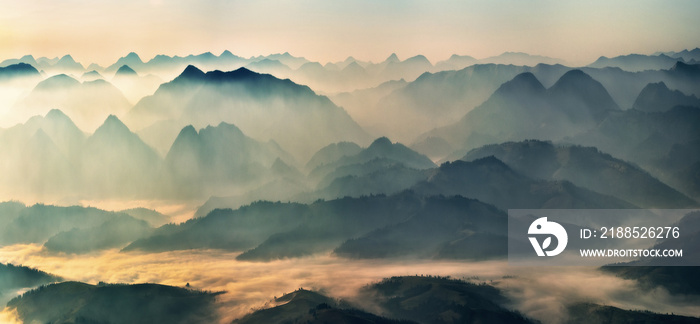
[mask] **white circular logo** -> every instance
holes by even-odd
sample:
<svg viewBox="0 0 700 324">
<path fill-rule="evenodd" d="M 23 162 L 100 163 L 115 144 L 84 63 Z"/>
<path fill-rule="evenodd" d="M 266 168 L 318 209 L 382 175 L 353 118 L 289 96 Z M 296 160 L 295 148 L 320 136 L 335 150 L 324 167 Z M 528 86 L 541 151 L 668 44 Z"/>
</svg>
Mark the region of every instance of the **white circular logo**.
<svg viewBox="0 0 700 324">
<path fill-rule="evenodd" d="M 543 234 L 556 236 L 557 241 L 557 246 L 553 249 L 547 250 L 551 244 L 551 236 L 544 239 L 542 243 L 538 242 L 537 237 L 530 236 L 529 239 L 538 256 L 555 256 L 563 252 L 568 242 L 568 236 L 566 231 L 563 226 L 555 222 L 547 221 L 547 217 L 542 217 L 535 220 L 530 226 L 528 230 L 528 234 Z"/>
</svg>

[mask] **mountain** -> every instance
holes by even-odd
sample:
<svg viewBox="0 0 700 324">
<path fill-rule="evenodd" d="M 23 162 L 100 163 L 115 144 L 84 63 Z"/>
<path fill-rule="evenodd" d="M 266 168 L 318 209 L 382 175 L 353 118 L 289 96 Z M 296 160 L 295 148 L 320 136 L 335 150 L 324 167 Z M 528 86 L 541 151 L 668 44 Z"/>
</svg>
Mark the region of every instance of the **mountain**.
<svg viewBox="0 0 700 324">
<path fill-rule="evenodd" d="M 492 204 L 503 210 L 514 209 L 541 209 L 546 208 L 569 209 L 610 209 L 635 208 L 631 204 L 611 196 L 602 195 L 592 191 L 578 187 L 568 181 L 534 180 L 517 172 L 493 156 L 488 156 L 468 162 L 460 160 L 444 164 L 430 174 L 424 181 L 419 183 L 412 188 L 415 192 L 425 195 L 443 195 L 447 196 L 458 195 L 474 198 L 487 203 Z"/>
<path fill-rule="evenodd" d="M 375 229 L 362 235 L 353 235 L 334 250 L 335 254 L 342 257 L 357 259 L 375 259 L 408 257 L 425 259 L 436 258 L 479 260 L 502 258 L 507 255 L 507 215 L 494 207 L 476 200 L 458 196 L 447 198 L 443 196 L 426 197 L 422 205 L 406 214 L 406 220 Z"/>
<path fill-rule="evenodd" d="M 279 61 L 272 59 L 266 58 L 261 60 L 250 63 L 245 66 L 245 68 L 258 73 L 266 73 L 274 75 L 278 77 L 286 77 L 291 73 L 292 69 L 286 65 Z"/>
<path fill-rule="evenodd" d="M 375 160 L 384 160 L 396 164 L 400 164 L 413 169 L 427 169 L 435 167 L 435 164 L 427 157 L 412 150 L 400 143 L 392 143 L 387 137 L 382 137 L 377 139 L 368 147 L 354 155 L 345 156 L 335 161 L 320 165 L 312 170 L 309 176 L 312 179 L 320 180 L 340 167 L 345 167 L 363 164 Z"/>
<path fill-rule="evenodd" d="M 16 65 L 21 63 L 30 65 L 36 69 L 37 69 L 41 68 L 39 64 L 32 55 L 26 55 L 18 59 L 7 59 L 1 62 L 0 63 L 0 67 L 7 67 L 11 65 Z"/>
<path fill-rule="evenodd" d="M 208 195 L 216 193 L 223 194 L 226 187 L 234 188 L 260 181 L 265 177 L 270 175 L 269 168 L 273 166 L 280 157 L 290 160 L 286 152 L 271 143 L 261 143 L 245 135 L 240 129 L 233 125 L 221 122 L 217 127 L 208 126 L 197 132 L 191 125 L 182 129 L 165 158 L 165 166 L 166 176 L 172 177 L 173 183 L 174 193 L 193 195 Z"/>
<path fill-rule="evenodd" d="M 700 141 L 700 132 L 697 127 L 700 123 L 700 111 L 699 107 L 675 106 L 669 110 L 661 112 L 645 112 L 634 109 L 609 115 L 593 129 L 570 139 L 571 142 L 588 146 L 595 146 L 605 152 L 614 152 L 617 157 L 634 162 L 652 173 L 661 180 L 697 198 L 693 190 L 694 182 L 693 164 L 700 162 L 700 155 L 694 154 L 695 149 Z"/>
<path fill-rule="evenodd" d="M 446 125 L 459 118 L 476 106 L 480 104 L 503 83 L 509 80 L 522 71 L 523 67 L 490 65 L 474 65 L 459 71 L 446 71 L 435 73 L 426 73 L 404 86 L 393 91 L 377 102 L 373 109 L 367 111 L 364 126 L 378 134 L 384 134 L 403 142 L 413 141 L 417 136 L 434 128 Z"/>
<path fill-rule="evenodd" d="M 112 72 L 117 71 L 123 67 L 123 66 L 127 66 L 139 70 L 144 68 L 144 63 L 141 59 L 138 54 L 134 52 L 131 52 L 124 57 L 119 58 L 115 63 L 109 66 L 105 70 L 105 72 Z"/>
<path fill-rule="evenodd" d="M 194 219 L 179 225 L 166 225 L 156 230 L 150 237 L 136 241 L 126 247 L 125 251 L 140 250 L 153 252 L 189 249 L 221 249 L 229 251 L 245 251 L 236 258 L 240 260 L 263 261 L 296 257 L 329 252 L 336 248 L 335 254 L 351 257 L 392 257 L 409 256 L 422 258 L 485 259 L 505 256 L 506 237 L 497 233 L 505 233 L 507 215 L 494 207 L 475 200 L 458 197 L 447 198 L 438 196 L 424 198 L 409 191 L 389 196 L 378 195 L 353 198 L 347 197 L 328 201 L 320 200 L 310 204 L 258 202 L 235 210 L 217 209 L 202 218 Z M 490 242 L 489 247 L 483 246 L 483 242 Z"/>
<path fill-rule="evenodd" d="M 0 159 L 0 178 L 3 184 L 2 190 L 9 190 L 15 193 L 30 193 L 38 197 L 49 197 L 55 193 L 61 192 L 65 193 L 72 192 L 79 188 L 79 159 L 85 140 L 85 136 L 68 117 L 58 110 L 52 110 L 44 116 L 36 116 L 29 119 L 26 123 L 17 125 L 0 132 L 0 141 L 5 152 Z"/>
<path fill-rule="evenodd" d="M 352 156 L 357 154 L 363 149 L 358 145 L 351 142 L 341 142 L 337 143 L 332 143 L 316 152 L 306 164 L 305 169 L 312 170 L 322 165 L 333 163 L 346 156 Z"/>
<path fill-rule="evenodd" d="M 80 79 L 83 81 L 92 81 L 100 79 L 104 79 L 104 78 L 100 73 L 95 70 L 91 70 L 88 72 L 83 73 Z"/>
<path fill-rule="evenodd" d="M 160 158 L 154 150 L 146 144 L 114 115 L 110 115 L 98 129 L 85 142 L 82 159 L 82 174 L 85 180 L 85 191 L 98 196 L 136 196 L 151 193 L 154 188 L 157 171 L 160 164 Z"/>
<path fill-rule="evenodd" d="M 94 208 L 85 208 L 76 206 L 68 207 L 61 207 L 37 204 L 33 206 L 21 209 L 9 224 L 1 230 L 0 244 L 4 245 L 8 245 L 20 243 L 43 243 L 55 235 L 75 228 L 79 229 L 88 228 L 99 226 L 113 217 L 114 213 L 108 212 Z"/>
<path fill-rule="evenodd" d="M 97 227 L 79 229 L 75 228 L 57 234 L 48 239 L 44 245 L 47 251 L 57 253 L 80 254 L 112 248 L 121 248 L 127 245 L 131 242 L 145 237 L 151 234 L 153 230 L 146 221 L 136 219 L 126 214 L 116 215 Z"/>
<path fill-rule="evenodd" d="M 387 278 L 377 283 L 366 286 L 360 292 L 361 297 L 371 301 L 383 309 L 385 316 L 428 324 L 433 323 L 534 323 L 522 315 L 504 307 L 508 300 L 499 289 L 487 284 L 476 284 L 461 280 L 431 276 L 404 276 Z"/>
<path fill-rule="evenodd" d="M 592 63 L 587 66 L 589 67 L 598 68 L 613 67 L 617 67 L 630 72 L 638 72 L 646 70 L 664 70 L 672 67 L 680 60 L 663 54 L 657 55 L 649 55 L 631 54 L 629 55 L 625 55 L 609 58 L 602 56 Z"/>
<path fill-rule="evenodd" d="M 319 323 L 348 323 L 406 324 L 414 322 L 404 321 L 392 320 L 359 310 L 340 303 L 333 299 L 316 292 L 299 288 L 300 289 L 282 296 L 274 299 L 274 307 L 258 310 L 232 322 L 236 324 L 255 323 L 268 323 L 272 324 L 279 323 Z"/>
<path fill-rule="evenodd" d="M 55 71 L 61 73 L 73 73 L 84 72 L 85 70 L 84 66 L 73 59 L 71 55 L 65 55 L 49 67 L 44 67 L 44 71 L 45 70 Z"/>
<path fill-rule="evenodd" d="M 116 77 L 121 77 L 128 76 L 126 77 L 134 76 L 138 76 L 137 72 L 127 65 L 123 65 L 116 71 L 115 76 Z"/>
<path fill-rule="evenodd" d="M 435 68 L 440 71 L 453 70 L 460 70 L 465 68 L 471 65 L 477 64 L 479 60 L 467 55 L 461 55 L 453 54 L 448 60 L 442 61 L 436 63 Z"/>
<path fill-rule="evenodd" d="M 16 79 L 17 78 L 40 78 L 41 76 L 37 70 L 32 65 L 24 63 L 18 63 L 16 64 L 8 65 L 4 67 L 0 67 L 0 82 L 4 82 Z"/>
<path fill-rule="evenodd" d="M 25 293 L 9 302 L 7 307 L 15 310 L 19 319 L 27 323 L 37 322 L 44 323 L 203 323 L 217 322 L 218 318 L 215 302 L 218 293 L 205 292 L 176 287 L 153 284 L 103 284 L 93 285 L 77 282 L 63 282 L 42 287 Z"/>
<path fill-rule="evenodd" d="M 631 310 L 624 310 L 616 307 L 610 306 L 599 305 L 591 303 L 579 303 L 568 307 L 569 319 L 564 323 L 599 323 L 603 324 L 630 323 L 650 324 L 655 323 L 697 323 L 700 319 L 695 317 L 683 316 L 671 314 L 659 314 L 647 311 Z"/>
<path fill-rule="evenodd" d="M 244 68 L 229 72 L 214 71 L 206 73 L 190 65 L 181 75 L 170 82 L 160 86 L 153 96 L 145 97 L 127 115 L 130 124 L 139 129 L 161 120 L 173 120 L 182 125 L 178 130 L 189 124 L 199 127 L 224 122 L 235 124 L 246 134 L 258 140 L 264 141 L 273 140 L 283 147 L 298 160 L 305 161 L 316 151 L 326 145 L 340 141 L 367 142 L 368 136 L 347 114 L 343 109 L 336 106 L 326 97 L 317 95 L 307 87 L 296 84 L 289 80 L 281 80 L 269 75 L 256 73 Z"/>
<path fill-rule="evenodd" d="M 558 140 L 590 130 L 608 113 L 619 109 L 602 85 L 580 70 L 569 70 L 551 87 L 547 90 L 532 73 L 526 72 L 501 85 L 488 100 L 465 115 L 456 123 L 423 134 L 420 138 L 439 137 L 445 140 L 453 147 L 468 149 L 487 144 L 526 139 Z"/>
<path fill-rule="evenodd" d="M 166 224 L 170 222 L 170 217 L 159 212 L 155 210 L 139 207 L 137 208 L 133 208 L 120 211 L 120 212 L 128 215 L 136 219 L 145 221 L 151 226 L 155 227 L 159 227 Z"/>
<path fill-rule="evenodd" d="M 17 266 L 9 263 L 7 264 L 0 264 L 0 295 L 4 295 L 8 292 L 16 289 L 37 287 L 38 286 L 61 281 L 61 278 L 36 269 L 23 266 Z"/>
<path fill-rule="evenodd" d="M 686 95 L 680 91 L 676 90 L 670 90 L 663 81 L 656 83 L 650 83 L 644 87 L 635 101 L 633 108 L 643 111 L 650 112 L 660 112 L 667 111 L 676 106 L 691 106 L 700 107 L 700 100 L 694 95 Z"/>
<path fill-rule="evenodd" d="M 302 204 L 286 203 L 257 202 L 235 210 L 227 209 L 216 209 L 203 218 L 193 219 L 178 225 L 167 225 L 158 229 L 149 237 L 134 242 L 125 248 L 124 251 L 139 250 L 154 252 L 193 249 L 221 249 L 233 251 L 242 251 L 251 248 L 260 243 L 274 233 L 281 231 L 287 231 L 297 227 L 305 220 L 309 207 Z"/>
<path fill-rule="evenodd" d="M 463 159 L 468 161 L 490 156 L 494 156 L 515 170 L 536 179 L 559 180 L 567 180 L 578 186 L 604 194 L 619 198 L 643 208 L 682 208 L 696 205 L 697 203 L 653 177 L 645 171 L 634 165 L 615 158 L 592 147 L 570 146 L 555 146 L 549 142 L 530 140 L 521 142 L 510 142 L 484 146 L 470 151 Z"/>
<path fill-rule="evenodd" d="M 101 79 L 82 83 L 64 74 L 59 74 L 40 82 L 29 94 L 26 98 L 16 104 L 16 108 L 28 117 L 39 114 L 43 115 L 52 109 L 58 109 L 71 116 L 80 129 L 87 131 L 93 131 L 109 114 L 123 114 L 132 106 L 118 89 L 111 84 Z"/>
<path fill-rule="evenodd" d="M 682 51 L 678 52 L 674 52 L 656 53 L 653 55 L 658 55 L 663 54 L 670 57 L 677 58 L 682 58 L 684 62 L 685 61 L 687 62 L 693 60 L 700 62 L 700 48 L 696 48 L 691 50 L 686 49 Z"/>
<path fill-rule="evenodd" d="M 557 64 L 561 64 L 565 63 L 562 60 L 545 56 L 535 55 L 519 52 L 505 52 L 499 55 L 479 60 L 481 64 L 503 64 L 507 65 L 528 66 L 535 66 L 539 64 L 548 64 L 552 65 Z"/>
</svg>

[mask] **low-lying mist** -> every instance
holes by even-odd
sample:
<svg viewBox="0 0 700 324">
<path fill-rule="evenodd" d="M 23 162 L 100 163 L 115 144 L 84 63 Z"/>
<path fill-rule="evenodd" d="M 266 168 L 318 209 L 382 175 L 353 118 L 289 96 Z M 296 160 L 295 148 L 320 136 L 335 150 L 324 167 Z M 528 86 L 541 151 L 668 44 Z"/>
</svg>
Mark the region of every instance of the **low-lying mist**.
<svg viewBox="0 0 700 324">
<path fill-rule="evenodd" d="M 698 300 L 683 296 L 671 296 L 663 289 L 642 292 L 633 280 L 625 280 L 587 267 L 543 268 L 509 267 L 505 261 L 472 262 L 413 260 L 404 259 L 360 261 L 343 259 L 330 255 L 322 255 L 265 262 L 245 262 L 234 260 L 238 254 L 213 250 L 168 252 L 152 254 L 126 253 L 113 250 L 78 256 L 45 253 L 40 245 L 14 245 L 0 249 L 0 262 L 35 267 L 66 279 L 95 284 L 99 282 L 118 283 L 155 283 L 183 287 L 189 283 L 191 288 L 214 291 L 226 291 L 218 300 L 222 323 L 227 323 L 267 304 L 275 297 L 302 287 L 323 292 L 329 296 L 346 299 L 362 307 L 362 301 L 356 298 L 359 288 L 386 277 L 406 275 L 426 274 L 464 278 L 493 285 L 503 290 L 512 301 L 507 307 L 515 309 L 530 317 L 546 323 L 559 323 L 567 318 L 566 307 L 579 301 L 610 305 L 625 309 L 644 309 L 655 312 L 699 316 Z M 1 315 L 11 319 L 11 310 L 6 309 Z"/>
</svg>

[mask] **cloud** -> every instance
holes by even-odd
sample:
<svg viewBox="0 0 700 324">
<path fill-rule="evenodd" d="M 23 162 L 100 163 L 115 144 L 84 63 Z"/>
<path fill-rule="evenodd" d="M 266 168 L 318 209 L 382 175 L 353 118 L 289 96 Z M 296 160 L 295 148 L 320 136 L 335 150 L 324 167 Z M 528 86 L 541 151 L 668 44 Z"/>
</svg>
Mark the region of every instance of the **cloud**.
<svg viewBox="0 0 700 324">
<path fill-rule="evenodd" d="M 213 250 L 192 250 L 150 254 L 137 252 L 124 253 L 114 250 L 78 256 L 48 254 L 38 245 L 14 245 L 0 249 L 0 262 L 18 264 L 37 268 L 65 278 L 95 284 L 101 281 L 112 283 L 156 283 L 184 287 L 188 282 L 192 288 L 215 291 L 227 291 L 218 298 L 223 324 L 268 304 L 272 298 L 302 287 L 321 291 L 330 296 L 352 300 L 361 287 L 391 276 L 426 274 L 467 278 L 478 277 L 478 280 L 493 284 L 504 291 L 514 302 L 509 306 L 546 323 L 557 323 L 566 318 L 565 308 L 569 302 L 586 301 L 629 309 L 646 309 L 657 312 L 700 316 L 700 310 L 686 298 L 670 295 L 661 288 L 647 293 L 639 291 L 634 281 L 624 280 L 591 268 L 539 268 L 509 267 L 505 261 L 467 262 L 417 260 L 347 260 L 328 255 L 263 262 L 243 262 L 234 260 L 238 254 Z"/>
</svg>

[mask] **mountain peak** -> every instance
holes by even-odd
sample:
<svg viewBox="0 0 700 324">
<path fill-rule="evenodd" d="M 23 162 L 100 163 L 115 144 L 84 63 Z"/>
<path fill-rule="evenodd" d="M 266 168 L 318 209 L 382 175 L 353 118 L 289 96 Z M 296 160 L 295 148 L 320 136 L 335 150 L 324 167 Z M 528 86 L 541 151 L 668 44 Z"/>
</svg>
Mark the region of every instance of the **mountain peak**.
<svg viewBox="0 0 700 324">
<path fill-rule="evenodd" d="M 75 62 L 71 55 L 65 55 L 58 61 L 61 62 L 66 62 L 75 63 Z"/>
<path fill-rule="evenodd" d="M 36 87 L 36 89 L 43 90 L 47 90 L 66 87 L 71 87 L 80 85 L 80 82 L 69 76 L 65 74 L 58 74 L 40 82 Z"/>
<path fill-rule="evenodd" d="M 530 72 L 525 72 L 515 76 L 512 80 L 508 81 L 500 86 L 496 91 L 498 93 L 518 93 L 522 92 L 531 93 L 538 93 L 543 92 L 546 90 L 537 78 Z"/>
<path fill-rule="evenodd" d="M 114 115 L 109 115 L 105 121 L 95 132 L 95 134 L 102 133 L 112 134 L 116 134 L 131 133 L 131 132 L 125 124 Z"/>
<path fill-rule="evenodd" d="M 45 115 L 45 119 L 49 120 L 58 121 L 70 121 L 70 118 L 64 113 L 59 109 L 52 109 Z"/>
<path fill-rule="evenodd" d="M 193 65 L 188 65 L 185 69 L 178 77 L 179 78 L 190 79 L 194 80 L 201 79 L 205 76 L 204 72 Z"/>
<path fill-rule="evenodd" d="M 400 62 L 399 58 L 398 57 L 395 53 L 393 53 L 384 61 L 387 62 L 392 62 L 396 63 Z"/>
<path fill-rule="evenodd" d="M 124 58 L 130 60 L 135 60 L 142 61 L 138 54 L 134 52 L 131 52 L 124 57 Z"/>
<path fill-rule="evenodd" d="M 568 98 L 572 98 L 572 95 L 583 101 L 597 118 L 602 118 L 606 110 L 618 110 L 619 108 L 603 85 L 581 70 L 575 69 L 567 72 L 549 89 L 549 93 Z"/>
<path fill-rule="evenodd" d="M 375 140 L 368 148 L 368 150 L 373 149 L 384 149 L 389 148 L 393 145 L 391 141 L 386 137 L 380 137 Z"/>
<path fill-rule="evenodd" d="M 122 65 L 117 71 L 115 75 L 116 76 L 138 76 L 138 74 L 132 68 L 127 65 Z"/>
</svg>

